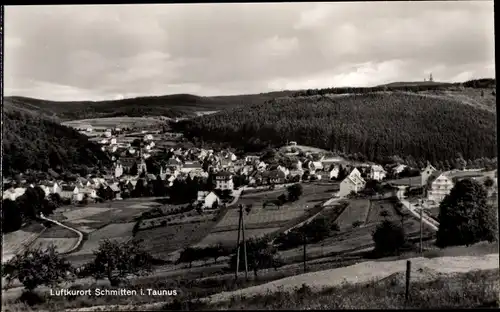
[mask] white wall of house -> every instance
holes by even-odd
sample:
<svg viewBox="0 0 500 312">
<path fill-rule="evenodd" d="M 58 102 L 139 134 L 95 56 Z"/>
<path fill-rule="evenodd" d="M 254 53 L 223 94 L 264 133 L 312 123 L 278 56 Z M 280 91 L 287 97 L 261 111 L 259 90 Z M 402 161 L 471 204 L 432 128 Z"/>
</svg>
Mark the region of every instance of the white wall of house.
<svg viewBox="0 0 500 312">
<path fill-rule="evenodd" d="M 427 193 L 427 199 L 434 202 L 439 203 L 443 200 L 445 196 L 449 194 L 454 185 L 454 183 L 449 178 L 444 175 L 441 175 L 433 181 L 430 188 Z"/>
</svg>

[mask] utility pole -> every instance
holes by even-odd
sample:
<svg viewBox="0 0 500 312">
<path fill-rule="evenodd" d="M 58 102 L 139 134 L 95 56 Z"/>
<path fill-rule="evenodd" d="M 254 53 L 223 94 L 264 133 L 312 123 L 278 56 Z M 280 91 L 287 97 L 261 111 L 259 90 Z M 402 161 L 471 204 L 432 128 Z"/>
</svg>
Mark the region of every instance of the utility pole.
<svg viewBox="0 0 500 312">
<path fill-rule="evenodd" d="M 245 274 L 245 279 L 248 280 L 248 267 L 247 252 L 245 236 L 244 216 L 243 211 L 243 205 L 240 204 L 240 215 L 242 232 L 243 250 L 244 254 Z"/>
<path fill-rule="evenodd" d="M 420 200 L 420 252 L 422 255 L 423 251 L 423 209 L 424 209 L 422 205 L 423 205 L 423 200 Z"/>
<path fill-rule="evenodd" d="M 302 233 L 303 235 L 303 268 L 305 274 L 306 272 L 306 251 L 307 239 L 306 232 L 303 227 Z"/>
<path fill-rule="evenodd" d="M 241 209 L 240 209 L 238 225 L 237 244 L 237 248 L 236 263 L 235 280 L 239 279 L 238 278 L 238 276 L 240 257 L 240 233 L 242 222 L 242 218 Z"/>
</svg>

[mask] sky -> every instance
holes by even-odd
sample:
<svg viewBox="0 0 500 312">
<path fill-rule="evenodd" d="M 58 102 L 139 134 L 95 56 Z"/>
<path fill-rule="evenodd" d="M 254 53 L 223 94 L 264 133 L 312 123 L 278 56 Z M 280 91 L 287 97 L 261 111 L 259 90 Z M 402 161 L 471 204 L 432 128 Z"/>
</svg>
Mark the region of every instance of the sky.
<svg viewBox="0 0 500 312">
<path fill-rule="evenodd" d="M 26 96 L 58 101 L 85 100 L 108 100 L 142 96 L 188 93 L 205 96 L 258 93 L 279 90 L 353 86 L 369 86 L 398 81 L 421 81 L 432 73 L 435 81 L 463 81 L 480 78 L 494 78 L 494 24 L 493 1 L 435 1 L 431 2 L 383 2 L 192 4 L 32 6 L 6 6 L 4 24 L 4 95 Z"/>
</svg>

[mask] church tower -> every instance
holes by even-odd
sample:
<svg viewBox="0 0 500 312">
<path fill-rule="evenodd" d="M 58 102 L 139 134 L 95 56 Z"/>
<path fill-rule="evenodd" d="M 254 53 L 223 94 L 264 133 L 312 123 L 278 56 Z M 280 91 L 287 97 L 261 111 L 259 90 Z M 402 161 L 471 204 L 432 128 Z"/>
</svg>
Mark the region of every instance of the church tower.
<svg viewBox="0 0 500 312">
<path fill-rule="evenodd" d="M 146 164 L 144 160 L 142 148 L 140 148 L 140 163 L 138 167 L 138 172 L 139 176 L 143 171 L 146 175 L 147 171 L 147 167 Z"/>
</svg>

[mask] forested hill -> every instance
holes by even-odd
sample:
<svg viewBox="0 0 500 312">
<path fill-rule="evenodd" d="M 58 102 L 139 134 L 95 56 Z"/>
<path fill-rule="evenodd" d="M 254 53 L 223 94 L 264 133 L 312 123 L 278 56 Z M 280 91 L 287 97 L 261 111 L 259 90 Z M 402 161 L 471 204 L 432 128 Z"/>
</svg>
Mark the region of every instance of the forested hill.
<svg viewBox="0 0 500 312">
<path fill-rule="evenodd" d="M 120 100 L 106 101 L 82 101 L 60 102 L 13 96 L 4 98 L 4 106 L 7 111 L 19 111 L 30 112 L 62 121 L 81 119 L 110 117 L 127 116 L 131 117 L 154 116 L 163 116 L 173 118 L 195 116 L 195 112 L 202 111 L 216 111 L 241 105 L 261 104 L 277 96 L 283 96 L 292 92 L 287 91 L 261 94 L 206 97 L 198 96 L 187 94 L 180 94 L 132 98 Z"/>
<path fill-rule="evenodd" d="M 37 117 L 31 114 L 16 112 L 4 112 L 3 123 L 3 161 L 2 168 L 4 176 L 26 171 L 28 169 L 39 171 L 46 171 L 51 168 L 57 171 L 70 170 L 70 171 L 79 170 L 84 166 L 93 167 L 99 164 L 105 165 L 109 164 L 109 158 L 98 145 L 88 141 L 87 137 L 70 128 L 58 124 L 43 118 Z"/>
<path fill-rule="evenodd" d="M 397 92 L 393 93 L 380 92 L 357 95 L 322 95 L 287 97 L 272 100 L 267 103 L 225 111 L 220 113 L 187 120 L 177 124 L 176 130 L 182 131 L 189 137 L 195 137 L 204 141 L 229 142 L 236 147 L 251 149 L 270 145 L 277 146 L 293 140 L 302 145 L 309 145 L 350 154 L 357 153 L 361 154 L 369 160 L 379 160 L 385 156 L 410 156 L 417 160 L 437 161 L 455 159 L 460 152 L 466 160 L 484 157 L 495 157 L 497 152 L 496 129 L 496 114 L 450 99 L 440 99 L 412 93 Z"/>
</svg>

